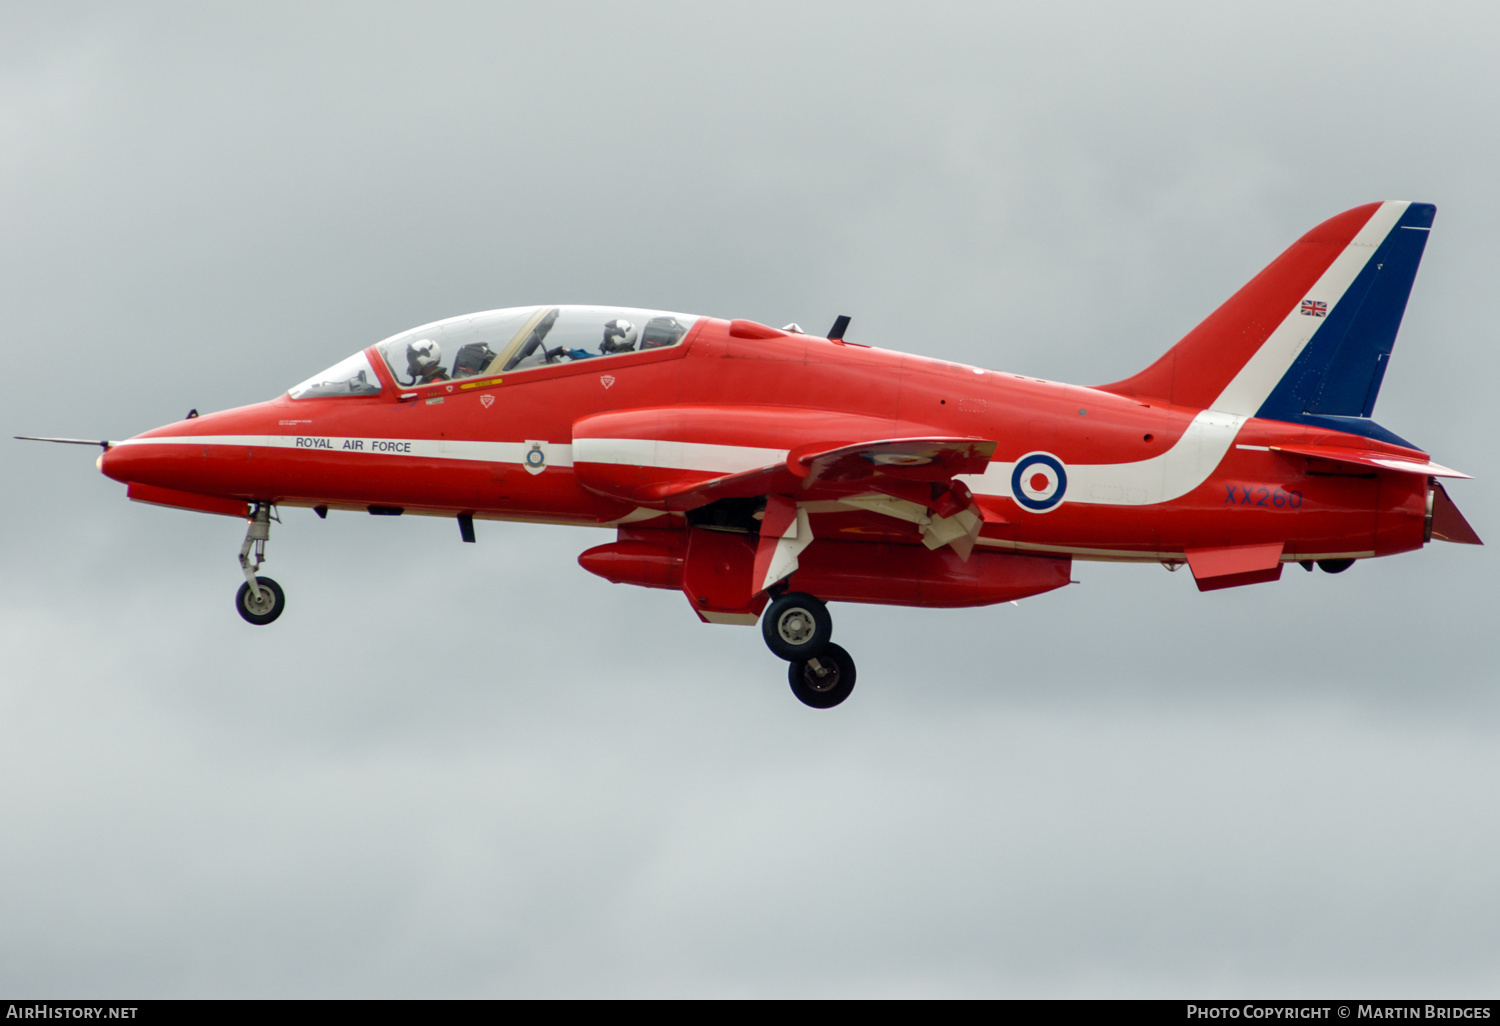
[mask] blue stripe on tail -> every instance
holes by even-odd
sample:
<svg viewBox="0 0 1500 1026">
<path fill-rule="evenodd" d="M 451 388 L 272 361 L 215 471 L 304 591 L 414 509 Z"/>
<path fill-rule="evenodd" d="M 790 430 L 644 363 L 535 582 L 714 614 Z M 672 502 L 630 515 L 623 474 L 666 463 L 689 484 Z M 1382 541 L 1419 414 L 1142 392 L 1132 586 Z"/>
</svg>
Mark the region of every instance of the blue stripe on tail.
<svg viewBox="0 0 1500 1026">
<path fill-rule="evenodd" d="M 1414 447 L 1370 420 L 1435 213 L 1435 205 L 1412 203 L 1305 346 L 1299 356 L 1258 411 L 1256 416 L 1359 434 L 1406 446 Z"/>
</svg>

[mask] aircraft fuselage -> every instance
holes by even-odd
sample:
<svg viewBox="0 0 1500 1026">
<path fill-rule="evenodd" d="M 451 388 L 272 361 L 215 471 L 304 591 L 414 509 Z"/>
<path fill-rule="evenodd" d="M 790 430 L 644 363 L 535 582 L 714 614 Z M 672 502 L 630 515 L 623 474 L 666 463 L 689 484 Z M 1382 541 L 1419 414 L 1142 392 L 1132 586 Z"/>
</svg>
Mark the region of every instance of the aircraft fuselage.
<svg viewBox="0 0 1500 1026">
<path fill-rule="evenodd" d="M 580 524 L 682 527 L 682 516 L 589 489 L 574 470 L 574 423 L 611 411 L 660 410 L 662 442 L 681 441 L 697 449 L 683 459 L 638 468 L 642 474 L 711 476 L 756 466 L 767 450 L 785 454 L 814 437 L 821 443 L 938 435 L 996 440 L 990 471 L 963 477 L 988 517 L 977 543 L 983 547 L 1093 559 L 1181 561 L 1187 549 L 1283 541 L 1285 561 L 1370 557 L 1421 548 L 1428 509 L 1428 479 L 1275 451 L 1285 445 L 1374 448 L 1410 459 L 1422 454 L 1362 438 L 1252 417 L 1210 432 L 1193 431 L 1201 411 L 1130 399 L 1103 391 L 802 335 L 763 331 L 768 337 L 737 337 L 731 323 L 703 318 L 680 347 L 546 367 L 480 384 L 452 380 L 403 390 L 375 360 L 386 386 L 378 396 L 274 400 L 167 425 L 111 448 L 100 469 L 120 482 L 283 505 L 522 520 Z M 835 509 L 826 501 L 811 512 L 814 537 L 917 543 L 913 524 L 856 508 Z M 1069 478 L 1060 502 L 1041 511 L 1019 504 L 1009 479 L 1017 459 L 1036 451 L 1057 457 Z M 669 420 L 685 408 L 705 411 L 688 439 L 673 438 Z"/>
</svg>

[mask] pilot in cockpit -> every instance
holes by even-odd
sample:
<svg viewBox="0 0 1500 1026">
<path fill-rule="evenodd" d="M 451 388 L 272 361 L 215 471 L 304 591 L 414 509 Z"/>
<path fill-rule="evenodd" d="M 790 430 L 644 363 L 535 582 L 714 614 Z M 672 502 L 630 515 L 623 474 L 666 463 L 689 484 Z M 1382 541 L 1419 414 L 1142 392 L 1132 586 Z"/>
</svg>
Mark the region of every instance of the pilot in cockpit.
<svg viewBox="0 0 1500 1026">
<path fill-rule="evenodd" d="M 605 323 L 600 349 L 601 354 L 607 355 L 634 351 L 637 340 L 637 333 L 633 324 L 628 320 L 620 318 Z"/>
<path fill-rule="evenodd" d="M 407 351 L 408 371 L 413 379 L 407 387 L 438 381 L 447 380 L 449 376 L 442 366 L 442 349 L 436 341 L 429 339 L 421 339 L 408 345 Z"/>
<path fill-rule="evenodd" d="M 631 322 L 624 319 L 614 319 L 605 324 L 599 353 L 593 353 L 584 349 L 561 346 L 546 351 L 548 362 L 565 357 L 570 360 L 579 360 L 633 351 L 636 343 L 636 331 Z"/>
</svg>

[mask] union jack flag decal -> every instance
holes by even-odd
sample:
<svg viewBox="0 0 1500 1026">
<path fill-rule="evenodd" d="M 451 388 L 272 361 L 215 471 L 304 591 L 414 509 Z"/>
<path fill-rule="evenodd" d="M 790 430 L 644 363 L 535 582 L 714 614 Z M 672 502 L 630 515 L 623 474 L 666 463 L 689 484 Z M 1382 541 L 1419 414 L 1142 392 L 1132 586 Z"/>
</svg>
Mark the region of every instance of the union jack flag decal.
<svg viewBox="0 0 1500 1026">
<path fill-rule="evenodd" d="M 1302 315 L 1317 317 L 1324 317 L 1327 312 L 1327 303 L 1321 301 L 1305 300 L 1301 303 L 1300 310 Z"/>
</svg>

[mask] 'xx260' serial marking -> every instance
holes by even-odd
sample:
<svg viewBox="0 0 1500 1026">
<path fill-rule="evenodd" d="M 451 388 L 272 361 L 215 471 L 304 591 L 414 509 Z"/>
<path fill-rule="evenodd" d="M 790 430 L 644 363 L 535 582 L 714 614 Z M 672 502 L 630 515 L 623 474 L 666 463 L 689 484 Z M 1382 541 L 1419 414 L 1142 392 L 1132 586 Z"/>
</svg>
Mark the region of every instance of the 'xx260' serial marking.
<svg viewBox="0 0 1500 1026">
<path fill-rule="evenodd" d="M 1223 503 L 1247 506 L 1286 508 L 1297 509 L 1303 504 L 1303 494 L 1296 490 L 1286 491 L 1279 489 L 1271 489 L 1264 487 L 1254 488 L 1230 485 L 1226 487 L 1227 493 Z"/>
</svg>

